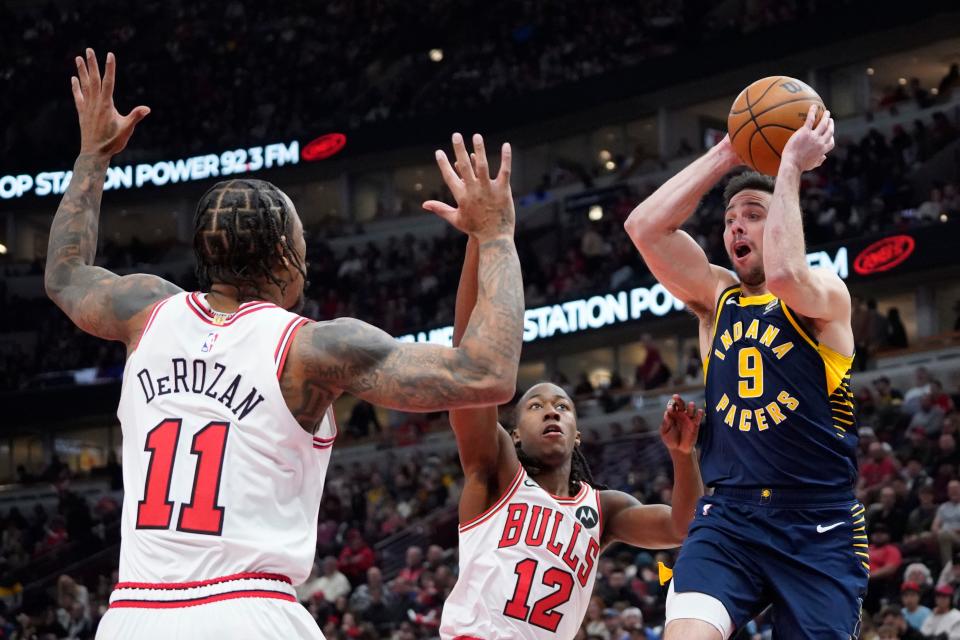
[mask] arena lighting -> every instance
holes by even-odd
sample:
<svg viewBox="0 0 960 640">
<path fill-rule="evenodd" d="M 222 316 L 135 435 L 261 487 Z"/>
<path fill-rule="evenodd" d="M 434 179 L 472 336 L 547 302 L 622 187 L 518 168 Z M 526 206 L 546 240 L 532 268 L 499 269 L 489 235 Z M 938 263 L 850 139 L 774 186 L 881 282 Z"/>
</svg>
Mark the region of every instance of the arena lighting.
<svg viewBox="0 0 960 640">
<path fill-rule="evenodd" d="M 437 63 L 442 61 L 444 56 L 443 50 L 439 48 L 434 48 L 429 51 L 429 56 L 430 60 Z"/>
<path fill-rule="evenodd" d="M 7 249 L 6 245 L 2 244 L 0 244 L 0 255 L 4 255 L 7 253 Z"/>
<path fill-rule="evenodd" d="M 609 171 L 613 171 L 616 167 L 616 163 L 612 160 L 609 160 L 604 163 L 605 168 Z"/>
<path fill-rule="evenodd" d="M 608 150 L 604 149 L 599 152 L 599 158 L 602 162 L 606 162 L 612 160 L 612 153 Z"/>
<path fill-rule="evenodd" d="M 874 68 L 870 67 L 869 66 L 866 70 L 866 74 L 871 76 L 874 75 L 875 71 Z"/>
<path fill-rule="evenodd" d="M 306 161 L 317 161 L 326 159 L 338 153 L 345 147 L 347 138 L 343 133 L 328 133 L 317 138 L 305 145 L 302 150 L 301 155 L 302 159 Z"/>
<path fill-rule="evenodd" d="M 599 205 L 595 204 L 590 207 L 588 212 L 588 216 L 589 220 L 594 221 L 598 221 L 602 219 L 603 215 L 603 208 Z"/>
<path fill-rule="evenodd" d="M 104 190 L 124 190 L 202 180 L 213 177 L 228 176 L 297 164 L 301 158 L 299 141 L 227 150 L 219 154 L 210 154 L 183 159 L 109 167 Z M 28 195 L 43 196 L 64 194 L 72 176 L 72 171 L 46 171 L 33 175 L 25 174 L 0 176 L 0 200 L 16 199 Z"/>
<path fill-rule="evenodd" d="M 906 78 L 902 77 L 901 77 L 899 78 L 898 79 L 898 84 L 902 86 L 904 86 L 908 83 L 907 82 Z"/>
<path fill-rule="evenodd" d="M 572 335 L 647 317 L 662 317 L 685 308 L 683 303 L 669 293 L 663 285 L 657 283 L 649 287 L 641 287 L 598 295 L 587 298 L 527 309 L 524 318 L 523 341 L 527 343 L 559 335 Z M 829 268 L 844 280 L 849 276 L 846 247 L 840 247 L 832 257 L 825 250 L 807 254 L 808 264 L 812 267 Z M 401 342 L 425 342 L 450 346 L 452 342 L 453 326 L 447 326 L 427 331 L 423 331 L 398 337 Z"/>
</svg>

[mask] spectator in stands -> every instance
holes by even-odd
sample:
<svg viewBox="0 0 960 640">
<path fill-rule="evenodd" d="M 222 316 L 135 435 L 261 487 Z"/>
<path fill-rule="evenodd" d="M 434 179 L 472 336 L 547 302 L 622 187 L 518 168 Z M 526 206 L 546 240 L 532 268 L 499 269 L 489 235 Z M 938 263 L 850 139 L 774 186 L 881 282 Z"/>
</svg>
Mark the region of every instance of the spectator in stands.
<svg viewBox="0 0 960 640">
<path fill-rule="evenodd" d="M 884 608 L 881 612 L 879 617 L 882 625 L 878 631 L 882 640 L 885 636 L 891 640 L 925 640 L 922 634 L 917 629 L 913 629 L 908 623 L 905 618 L 900 607 L 895 605 L 891 605 Z"/>
<path fill-rule="evenodd" d="M 930 609 L 920 604 L 920 586 L 914 582 L 904 582 L 901 587 L 902 616 L 910 627 L 916 631 L 919 631 L 926 619 L 932 613 Z"/>
<path fill-rule="evenodd" d="M 869 610 L 876 610 L 877 606 L 882 600 L 893 597 L 899 584 L 898 573 L 903 560 L 899 548 L 891 540 L 887 527 L 881 524 L 868 531 L 870 538 L 868 553 L 869 557 L 870 573 L 867 597 L 864 602 L 864 606 Z"/>
<path fill-rule="evenodd" d="M 886 527 L 893 542 L 898 543 L 902 541 L 907 517 L 902 506 L 900 505 L 895 492 L 891 486 L 884 486 L 880 491 L 880 501 L 870 507 L 867 516 L 868 530 L 873 530 L 879 525 Z"/>
<path fill-rule="evenodd" d="M 322 561 L 314 564 L 321 564 L 320 575 L 307 581 L 297 589 L 299 598 L 303 603 L 313 599 L 320 599 L 328 603 L 334 603 L 339 598 L 349 594 L 351 587 L 347 578 L 338 568 L 337 559 L 331 556 L 327 556 Z"/>
<path fill-rule="evenodd" d="M 594 388 L 589 379 L 587 373 L 581 371 L 578 383 L 574 389 L 575 396 L 581 396 L 592 395 L 594 391 Z"/>
<path fill-rule="evenodd" d="M 921 366 L 915 370 L 915 384 L 904 395 L 902 409 L 904 413 L 911 415 L 919 409 L 921 400 L 925 395 L 929 394 L 931 377 L 928 370 L 925 367 Z"/>
<path fill-rule="evenodd" d="M 955 409 L 953 401 L 949 394 L 944 392 L 942 384 L 939 380 L 932 380 L 930 383 L 930 395 L 932 403 L 941 409 L 945 415 L 948 414 Z"/>
<path fill-rule="evenodd" d="M 898 451 L 899 458 L 907 460 L 907 469 L 910 479 L 917 481 L 926 482 L 928 478 L 925 468 L 930 466 L 933 455 L 933 447 L 922 426 L 909 428 L 907 432 L 907 440 Z M 911 466 L 910 461 L 916 463 Z"/>
<path fill-rule="evenodd" d="M 921 396 L 919 407 L 912 415 L 909 425 L 910 428 L 922 428 L 928 437 L 933 437 L 938 435 L 941 431 L 944 417 L 944 413 L 942 409 L 934 403 L 931 395 L 928 393 Z"/>
<path fill-rule="evenodd" d="M 937 535 L 939 544 L 941 562 L 945 565 L 952 559 L 955 545 L 960 544 L 960 481 L 951 479 L 947 488 L 949 500 L 940 505 L 932 526 L 932 531 Z"/>
<path fill-rule="evenodd" d="M 422 549 L 418 546 L 410 546 L 406 551 L 404 568 L 400 572 L 398 577 L 413 583 L 417 583 L 424 570 L 423 555 Z"/>
<path fill-rule="evenodd" d="M 904 349 L 908 347 L 908 340 L 906 330 L 901 319 L 899 311 L 897 307 L 891 307 L 888 311 L 886 324 L 888 332 L 886 338 L 886 347 L 893 349 Z"/>
<path fill-rule="evenodd" d="M 371 432 L 371 424 L 378 434 L 383 432 L 375 408 L 369 403 L 358 399 L 352 408 L 350 416 L 347 422 L 347 432 L 352 436 L 356 438 L 366 438 Z"/>
<path fill-rule="evenodd" d="M 860 489 L 871 494 L 893 479 L 897 472 L 896 466 L 890 454 L 882 442 L 874 442 L 869 445 L 869 461 L 862 465 L 860 476 Z"/>
<path fill-rule="evenodd" d="M 630 586 L 627 579 L 625 572 L 622 568 L 617 567 L 612 570 L 607 578 L 599 586 L 598 593 L 605 603 L 613 605 L 623 603 L 629 606 L 637 607 L 642 604 L 641 600 Z"/>
<path fill-rule="evenodd" d="M 934 501 L 934 492 L 931 486 L 921 486 L 917 493 L 919 503 L 909 515 L 907 519 L 904 538 L 904 552 L 923 552 L 932 544 L 936 537 L 932 531 L 932 527 L 938 508 Z"/>
<path fill-rule="evenodd" d="M 670 378 L 670 370 L 664 362 L 659 350 L 650 334 L 643 334 L 642 341 L 645 351 L 644 360 L 636 367 L 635 377 L 636 385 L 641 389 L 654 389 L 664 385 Z"/>
<path fill-rule="evenodd" d="M 358 586 L 350 596 L 349 603 L 352 610 L 362 615 L 365 614 L 368 608 L 374 600 L 374 594 L 379 593 L 379 600 L 387 606 L 391 606 L 394 600 L 394 596 L 392 592 L 386 591 L 384 589 L 383 579 L 381 570 L 377 567 L 372 567 L 367 571 L 366 578 L 366 583 Z"/>
<path fill-rule="evenodd" d="M 375 557 L 374 552 L 364 540 L 359 530 L 353 528 L 347 532 L 346 539 L 347 543 L 341 552 L 338 563 L 339 570 L 344 574 L 353 586 L 362 582 L 367 570 L 374 565 Z"/>
<path fill-rule="evenodd" d="M 938 100 L 943 101 L 949 101 L 951 92 L 960 85 L 960 65 L 957 63 L 952 63 L 946 75 L 941 80 L 938 86 Z"/>
<path fill-rule="evenodd" d="M 922 625 L 921 632 L 926 636 L 933 637 L 943 633 L 948 640 L 960 640 L 960 611 L 952 607 L 953 588 L 947 585 L 936 587 L 935 594 L 935 608 Z"/>
</svg>

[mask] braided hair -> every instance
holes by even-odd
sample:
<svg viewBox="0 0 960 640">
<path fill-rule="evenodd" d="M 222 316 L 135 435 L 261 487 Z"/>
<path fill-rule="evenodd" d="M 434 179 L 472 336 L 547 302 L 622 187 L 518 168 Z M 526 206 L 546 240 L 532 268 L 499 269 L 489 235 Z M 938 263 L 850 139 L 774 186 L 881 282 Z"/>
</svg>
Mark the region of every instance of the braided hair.
<svg viewBox="0 0 960 640">
<path fill-rule="evenodd" d="M 284 291 L 287 283 L 275 276 L 273 270 L 278 261 L 277 246 L 283 246 L 283 256 L 306 278 L 305 265 L 292 246 L 293 211 L 282 191 L 269 182 L 253 179 L 240 179 L 220 182 L 211 187 L 200 199 L 195 216 L 194 249 L 196 260 L 196 274 L 201 286 L 206 290 L 214 283 L 223 283 L 236 287 L 245 299 L 258 294 L 264 281 L 270 282 Z"/>
</svg>

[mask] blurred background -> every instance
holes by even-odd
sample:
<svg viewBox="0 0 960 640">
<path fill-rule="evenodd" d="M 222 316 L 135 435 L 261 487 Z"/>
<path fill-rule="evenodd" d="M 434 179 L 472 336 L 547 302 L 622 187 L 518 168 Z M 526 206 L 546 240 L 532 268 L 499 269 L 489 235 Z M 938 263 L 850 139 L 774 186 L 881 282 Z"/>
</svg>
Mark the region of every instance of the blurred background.
<svg viewBox="0 0 960 640">
<path fill-rule="evenodd" d="M 448 341 L 465 239 L 419 207 L 429 197 L 450 200 L 433 160 L 433 149 L 448 148 L 451 131 L 484 133 L 489 148 L 512 142 L 518 235 L 530 319 L 518 385 L 552 379 L 575 397 L 586 455 L 598 480 L 650 503 L 670 503 L 670 465 L 655 429 L 669 393 L 703 399 L 696 322 L 652 278 L 621 227 L 628 213 L 653 189 L 725 135 L 728 106 L 743 87 L 762 76 L 784 74 L 802 79 L 819 92 L 837 120 L 837 147 L 820 169 L 805 175 L 802 200 L 810 262 L 835 269 L 853 293 L 861 464 L 860 492 L 871 530 L 871 581 L 862 638 L 917 638 L 936 591 L 960 595 L 960 475 L 960 258 L 960 8 L 952 1 L 881 3 L 850 0 L 461 1 L 331 0 L 326 2 L 6 0 L 0 3 L 0 549 L 0 637 L 91 638 L 117 575 L 121 432 L 115 415 L 125 350 L 82 334 L 43 295 L 42 276 L 49 226 L 80 142 L 69 87 L 73 56 L 89 46 L 118 55 L 117 103 L 122 111 L 141 103 L 153 109 L 111 171 L 101 219 L 98 263 L 120 273 L 150 272 L 195 289 L 191 244 L 194 203 L 218 177 L 248 173 L 275 183 L 291 196 L 306 226 L 310 283 L 305 315 L 315 319 L 357 316 L 405 339 Z M 336 405 L 340 433 L 321 511 L 316 572 L 298 592 L 328 638 L 435 638 L 443 601 L 456 579 L 456 508 L 462 477 L 446 416 L 389 413 L 344 396 Z M 616 640 L 659 639 L 666 590 L 657 583 L 656 561 L 672 565 L 672 555 L 616 546 L 605 553 L 581 638 Z M 710 193 L 686 228 L 716 263 L 725 264 L 720 190 Z M 740 638 L 770 637 L 762 615 Z"/>
</svg>

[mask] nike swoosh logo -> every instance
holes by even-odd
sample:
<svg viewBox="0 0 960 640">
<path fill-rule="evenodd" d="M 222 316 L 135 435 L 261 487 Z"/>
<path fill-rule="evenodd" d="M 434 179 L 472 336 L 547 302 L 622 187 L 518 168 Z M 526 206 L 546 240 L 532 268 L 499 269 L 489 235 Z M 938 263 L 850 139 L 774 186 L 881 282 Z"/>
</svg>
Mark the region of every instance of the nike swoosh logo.
<svg viewBox="0 0 960 640">
<path fill-rule="evenodd" d="M 734 299 L 730 298 L 732 299 L 728 299 L 725 304 L 728 305 L 733 304 L 737 304 L 738 302 L 738 300 Z"/>
<path fill-rule="evenodd" d="M 530 487 L 537 488 L 538 486 L 536 483 L 532 482 L 528 479 L 529 480 L 524 480 L 524 485 Z"/>
<path fill-rule="evenodd" d="M 842 521 L 825 527 L 822 525 L 817 525 L 817 532 L 822 534 L 835 528 L 845 523 Z"/>
</svg>

